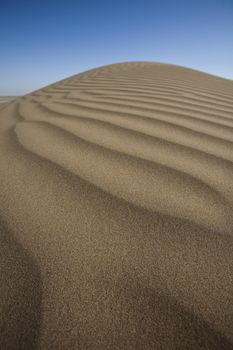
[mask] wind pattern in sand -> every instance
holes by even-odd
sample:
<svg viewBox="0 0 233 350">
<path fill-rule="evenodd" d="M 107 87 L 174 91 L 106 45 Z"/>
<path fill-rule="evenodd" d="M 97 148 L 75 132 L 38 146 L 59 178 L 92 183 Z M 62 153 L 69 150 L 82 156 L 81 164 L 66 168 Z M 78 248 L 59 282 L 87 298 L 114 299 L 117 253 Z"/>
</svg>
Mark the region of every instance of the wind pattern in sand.
<svg viewBox="0 0 233 350">
<path fill-rule="evenodd" d="M 171 350 L 203 349 L 220 350 L 233 349 L 233 90 L 233 82 L 189 69 L 165 64 L 129 62 L 102 67 L 69 78 L 4 104 L 0 108 L 0 294 L 0 349 L 91 349 L 95 350 L 142 349 Z"/>
<path fill-rule="evenodd" d="M 138 63 L 126 63 L 93 70 L 70 78 L 28 95 L 19 101 L 19 112 L 23 121 L 16 125 L 16 132 L 19 142 L 31 151 L 56 163 L 107 192 L 147 209 L 189 220 L 210 229 L 231 233 L 233 225 L 232 209 L 233 191 L 233 118 L 232 114 L 233 106 L 232 83 L 197 72 L 160 64 Z M 49 145 L 43 146 L 49 138 Z"/>
</svg>

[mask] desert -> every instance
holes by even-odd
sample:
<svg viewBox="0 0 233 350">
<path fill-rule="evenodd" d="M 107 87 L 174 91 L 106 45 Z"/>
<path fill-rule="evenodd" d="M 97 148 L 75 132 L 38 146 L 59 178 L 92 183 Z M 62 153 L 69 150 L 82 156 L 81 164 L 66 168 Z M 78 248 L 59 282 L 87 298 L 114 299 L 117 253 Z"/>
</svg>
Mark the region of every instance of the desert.
<svg viewBox="0 0 233 350">
<path fill-rule="evenodd" d="M 201 349 L 233 349 L 233 99 L 233 81 L 176 65 L 150 62 L 127 62 L 94 68 L 30 93 L 0 104 L 0 240 L 1 297 L 0 302 L 0 349 L 6 349 Z"/>
</svg>

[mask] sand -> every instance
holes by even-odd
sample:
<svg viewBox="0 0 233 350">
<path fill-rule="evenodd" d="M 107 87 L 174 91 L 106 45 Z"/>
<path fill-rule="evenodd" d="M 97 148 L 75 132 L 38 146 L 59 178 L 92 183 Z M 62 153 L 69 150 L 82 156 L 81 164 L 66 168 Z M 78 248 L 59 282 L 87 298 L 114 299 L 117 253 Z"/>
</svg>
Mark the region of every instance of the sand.
<svg viewBox="0 0 233 350">
<path fill-rule="evenodd" d="M 94 69 L 66 79 L 0 106 L 0 228 L 1 232 L 0 277 L 0 349 L 187 349 L 233 349 L 233 99 L 233 81 L 177 66 L 145 62 L 129 62 Z"/>
</svg>

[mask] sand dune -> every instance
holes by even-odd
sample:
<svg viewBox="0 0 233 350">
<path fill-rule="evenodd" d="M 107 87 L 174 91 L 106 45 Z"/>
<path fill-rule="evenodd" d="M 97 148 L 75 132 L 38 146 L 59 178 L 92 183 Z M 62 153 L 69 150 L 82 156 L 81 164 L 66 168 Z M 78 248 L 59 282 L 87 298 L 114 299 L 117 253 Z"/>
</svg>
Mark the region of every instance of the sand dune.
<svg viewBox="0 0 233 350">
<path fill-rule="evenodd" d="M 111 65 L 87 71 L 14 100 L 0 108 L 0 158 L 1 162 L 0 183 L 0 204 L 2 252 L 0 257 L 1 278 L 0 325 L 3 330 L 0 336 L 0 348 L 20 349 L 233 349 L 233 88 L 233 82 L 189 69 L 165 64 L 135 62 Z"/>
</svg>

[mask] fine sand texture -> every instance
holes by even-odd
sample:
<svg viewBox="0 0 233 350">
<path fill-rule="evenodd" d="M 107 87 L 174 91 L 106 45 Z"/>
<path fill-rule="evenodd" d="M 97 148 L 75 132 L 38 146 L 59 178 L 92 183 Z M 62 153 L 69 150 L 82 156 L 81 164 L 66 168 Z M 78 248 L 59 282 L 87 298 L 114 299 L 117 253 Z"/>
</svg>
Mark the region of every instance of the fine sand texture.
<svg viewBox="0 0 233 350">
<path fill-rule="evenodd" d="M 233 81 L 173 65 L 145 62 L 127 62 L 90 70 L 6 103 L 0 107 L 0 263 L 0 349 L 81 350 L 149 349 L 162 350 L 217 349 L 233 349 Z"/>
</svg>

